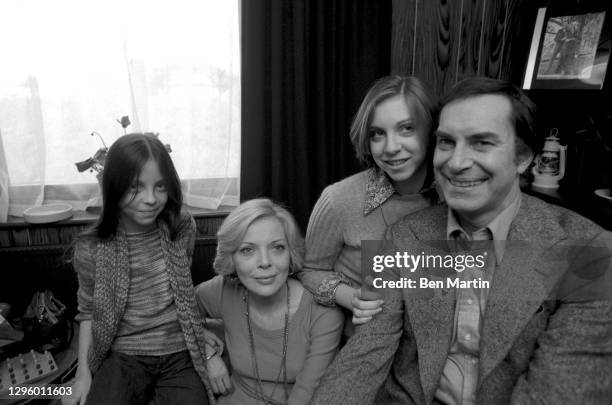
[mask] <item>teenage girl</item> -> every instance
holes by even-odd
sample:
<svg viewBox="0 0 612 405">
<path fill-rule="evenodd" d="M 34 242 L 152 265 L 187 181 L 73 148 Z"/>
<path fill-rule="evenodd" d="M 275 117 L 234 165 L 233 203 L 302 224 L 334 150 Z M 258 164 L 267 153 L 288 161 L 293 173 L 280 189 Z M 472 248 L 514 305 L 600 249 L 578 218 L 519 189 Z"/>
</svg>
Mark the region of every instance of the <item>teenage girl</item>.
<svg viewBox="0 0 612 405">
<path fill-rule="evenodd" d="M 383 240 L 386 229 L 404 216 L 430 206 L 437 201 L 437 195 L 432 185 L 433 177 L 431 166 L 433 147 L 433 132 L 437 101 L 425 84 L 415 77 L 387 76 L 374 82 L 363 99 L 351 125 L 350 136 L 358 158 L 366 165 L 367 169 L 331 185 L 324 189 L 311 214 L 306 237 L 306 252 L 303 271 L 298 274 L 305 287 L 313 293 L 320 304 L 331 306 L 340 305 L 351 312 L 353 324 L 365 323 L 382 310 L 383 300 L 362 296 L 361 255 L 361 240 Z M 353 332 L 352 324 L 347 322 L 345 335 L 350 336 Z"/>
<path fill-rule="evenodd" d="M 181 211 L 182 197 L 179 179 L 171 159 L 163 144 L 152 134 L 129 134 L 119 138 L 109 149 L 102 180 L 103 209 L 99 220 L 94 229 L 76 240 L 73 263 L 79 278 L 78 302 L 80 329 L 77 373 L 72 385 L 73 393 L 64 404 L 147 404 L 152 398 L 162 404 L 205 404 L 214 400 L 206 372 L 206 358 L 219 351 L 219 341 L 205 329 L 195 302 L 190 268 L 195 239 L 195 222 L 191 216 Z"/>
</svg>

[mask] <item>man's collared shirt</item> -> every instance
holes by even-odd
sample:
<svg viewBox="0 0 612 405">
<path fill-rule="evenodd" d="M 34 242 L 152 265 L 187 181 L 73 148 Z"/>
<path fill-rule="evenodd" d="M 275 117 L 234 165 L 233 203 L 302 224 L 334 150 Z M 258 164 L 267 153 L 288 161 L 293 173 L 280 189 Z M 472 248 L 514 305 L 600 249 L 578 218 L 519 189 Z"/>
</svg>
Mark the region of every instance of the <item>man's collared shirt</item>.
<svg viewBox="0 0 612 405">
<path fill-rule="evenodd" d="M 478 382 L 479 354 L 482 320 L 484 315 L 489 288 L 457 288 L 453 333 L 450 349 L 435 396 L 440 401 L 447 404 L 474 404 L 476 399 L 476 391 Z M 462 241 L 475 241 L 492 240 L 493 249 L 485 249 L 487 257 L 484 268 L 473 267 L 467 268 L 457 275 L 463 280 L 471 280 L 480 278 L 491 282 L 496 268 L 502 261 L 510 226 L 520 206 L 521 198 L 520 192 L 512 203 L 486 226 L 476 231 L 470 235 L 464 231 L 454 213 L 449 207 L 447 225 L 447 236 L 452 252 L 461 250 Z M 475 254 L 484 253 L 474 251 L 469 254 Z"/>
</svg>

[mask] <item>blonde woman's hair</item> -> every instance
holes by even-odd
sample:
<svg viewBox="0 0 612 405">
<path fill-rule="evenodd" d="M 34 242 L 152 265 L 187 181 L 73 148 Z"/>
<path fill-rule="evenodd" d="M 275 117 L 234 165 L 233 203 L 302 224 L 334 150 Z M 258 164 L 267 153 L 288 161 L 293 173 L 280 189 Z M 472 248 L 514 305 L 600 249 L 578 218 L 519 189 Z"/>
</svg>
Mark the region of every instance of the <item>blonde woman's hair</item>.
<svg viewBox="0 0 612 405">
<path fill-rule="evenodd" d="M 304 258 L 304 240 L 295 219 L 286 209 L 266 198 L 259 198 L 247 201 L 235 208 L 223 222 L 217 234 L 217 244 L 216 255 L 213 265 L 214 270 L 218 274 L 226 276 L 233 276 L 236 272 L 232 256 L 238 249 L 250 225 L 258 219 L 267 218 L 277 218 L 283 226 L 290 256 L 290 275 L 301 269 Z"/>
</svg>

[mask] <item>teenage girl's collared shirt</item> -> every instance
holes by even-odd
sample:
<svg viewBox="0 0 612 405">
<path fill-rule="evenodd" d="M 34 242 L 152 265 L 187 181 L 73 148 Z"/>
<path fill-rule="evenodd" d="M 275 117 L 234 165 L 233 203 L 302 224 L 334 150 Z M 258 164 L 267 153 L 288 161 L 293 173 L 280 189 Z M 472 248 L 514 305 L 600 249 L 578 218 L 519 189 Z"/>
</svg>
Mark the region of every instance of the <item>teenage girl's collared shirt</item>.
<svg viewBox="0 0 612 405">
<path fill-rule="evenodd" d="M 452 339 L 448 355 L 436 393 L 435 398 L 445 404 L 462 405 L 476 404 L 479 364 L 480 333 L 485 311 L 489 288 L 457 288 L 457 292 Z M 459 223 L 455 215 L 449 208 L 447 224 L 447 237 L 452 251 L 459 251 L 463 241 L 492 241 L 480 246 L 473 246 L 472 254 L 479 254 L 485 251 L 488 257 L 484 267 L 480 268 L 476 267 L 468 268 L 458 275 L 463 280 L 474 280 L 481 279 L 492 283 L 496 267 L 501 263 L 506 245 L 506 241 L 510 226 L 520 207 L 521 197 L 520 192 L 512 203 L 486 226 L 470 234 L 466 233 Z"/>
<path fill-rule="evenodd" d="M 319 303 L 330 306 L 335 305 L 334 296 L 335 289 L 341 281 L 355 287 L 361 286 L 361 240 L 383 240 L 386 229 L 402 217 L 430 206 L 432 201 L 436 200 L 435 190 L 431 188 L 414 194 L 404 195 L 397 193 L 386 174 L 382 170 L 372 168 L 353 175 L 324 189 L 311 214 L 306 235 L 306 251 L 304 269 L 300 274 L 300 278 L 304 284 L 313 294 Z"/>
</svg>

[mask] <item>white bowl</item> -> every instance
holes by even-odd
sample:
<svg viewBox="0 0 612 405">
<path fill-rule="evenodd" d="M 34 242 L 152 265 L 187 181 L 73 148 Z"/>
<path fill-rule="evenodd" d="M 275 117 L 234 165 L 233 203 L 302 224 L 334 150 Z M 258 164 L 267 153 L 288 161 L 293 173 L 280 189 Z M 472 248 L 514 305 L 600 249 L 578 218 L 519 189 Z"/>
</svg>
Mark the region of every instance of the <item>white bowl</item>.
<svg viewBox="0 0 612 405">
<path fill-rule="evenodd" d="M 612 194 L 610 189 L 598 189 L 593 192 L 596 194 L 596 195 L 604 199 L 609 202 L 612 202 Z"/>
<path fill-rule="evenodd" d="M 28 208 L 24 212 L 24 217 L 25 221 L 35 224 L 39 224 L 55 222 L 70 218 L 72 215 L 72 207 L 68 204 L 59 203 L 57 204 L 51 204 Z"/>
</svg>

